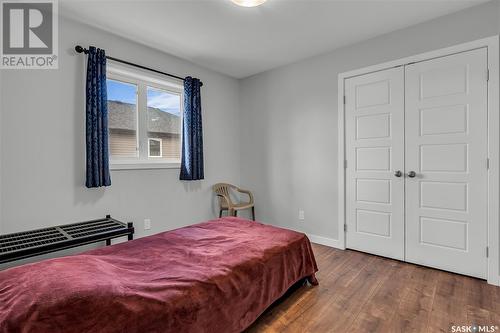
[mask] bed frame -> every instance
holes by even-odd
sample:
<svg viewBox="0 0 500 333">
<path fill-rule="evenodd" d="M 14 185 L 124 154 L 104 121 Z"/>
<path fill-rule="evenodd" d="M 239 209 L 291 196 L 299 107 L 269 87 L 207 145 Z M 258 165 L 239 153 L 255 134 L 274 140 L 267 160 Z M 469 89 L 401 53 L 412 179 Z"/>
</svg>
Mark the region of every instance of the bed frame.
<svg viewBox="0 0 500 333">
<path fill-rule="evenodd" d="M 132 222 L 124 223 L 114 219 L 108 214 L 104 219 L 100 219 L 70 224 L 56 226 L 40 229 L 9 234 L 0 235 L 0 264 L 26 258 L 98 242 L 102 241 L 106 241 L 106 245 L 111 245 L 111 239 L 126 236 L 129 241 L 133 239 L 134 229 Z"/>
</svg>

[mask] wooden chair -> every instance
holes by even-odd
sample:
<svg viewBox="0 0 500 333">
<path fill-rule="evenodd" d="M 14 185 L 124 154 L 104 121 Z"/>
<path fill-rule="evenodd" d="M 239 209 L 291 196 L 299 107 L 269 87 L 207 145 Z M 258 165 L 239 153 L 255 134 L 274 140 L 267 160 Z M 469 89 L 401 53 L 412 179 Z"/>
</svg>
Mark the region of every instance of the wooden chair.
<svg viewBox="0 0 500 333">
<path fill-rule="evenodd" d="M 237 216 L 238 210 L 251 209 L 252 213 L 252 218 L 255 222 L 255 212 L 253 195 L 250 191 L 242 189 L 234 185 L 225 183 L 219 183 L 212 186 L 213 190 L 219 198 L 220 208 L 219 217 L 222 217 L 222 212 L 227 209 L 228 213 L 228 216 Z M 249 202 L 243 202 L 233 203 L 230 196 L 231 190 L 241 193 L 247 194 L 249 198 Z"/>
</svg>

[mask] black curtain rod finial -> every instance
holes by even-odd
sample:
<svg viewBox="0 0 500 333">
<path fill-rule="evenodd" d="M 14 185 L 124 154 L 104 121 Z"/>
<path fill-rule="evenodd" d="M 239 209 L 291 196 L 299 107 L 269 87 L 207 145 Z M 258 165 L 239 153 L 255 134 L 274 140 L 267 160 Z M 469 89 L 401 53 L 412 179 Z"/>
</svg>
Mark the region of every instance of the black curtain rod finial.
<svg viewBox="0 0 500 333">
<path fill-rule="evenodd" d="M 75 46 L 75 51 L 78 53 L 87 53 L 88 51 L 86 49 L 79 45 Z"/>
</svg>

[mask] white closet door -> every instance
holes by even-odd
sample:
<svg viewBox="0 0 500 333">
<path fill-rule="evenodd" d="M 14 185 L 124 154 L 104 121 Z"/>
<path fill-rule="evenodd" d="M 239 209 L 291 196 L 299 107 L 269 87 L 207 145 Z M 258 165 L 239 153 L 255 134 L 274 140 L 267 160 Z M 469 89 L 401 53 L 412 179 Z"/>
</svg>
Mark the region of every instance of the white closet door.
<svg viewBox="0 0 500 333">
<path fill-rule="evenodd" d="M 484 48 L 413 64 L 406 67 L 406 172 L 416 172 L 415 178 L 406 177 L 406 261 L 482 278 L 487 276 L 486 246 L 487 242 L 487 52 Z"/>
<path fill-rule="evenodd" d="M 345 80 L 346 112 L 346 155 L 347 159 L 346 180 L 346 201 L 347 247 L 358 250 L 392 258 L 404 260 L 404 177 L 394 176 L 397 170 L 404 171 L 404 69 L 399 67 L 352 78 Z"/>
</svg>

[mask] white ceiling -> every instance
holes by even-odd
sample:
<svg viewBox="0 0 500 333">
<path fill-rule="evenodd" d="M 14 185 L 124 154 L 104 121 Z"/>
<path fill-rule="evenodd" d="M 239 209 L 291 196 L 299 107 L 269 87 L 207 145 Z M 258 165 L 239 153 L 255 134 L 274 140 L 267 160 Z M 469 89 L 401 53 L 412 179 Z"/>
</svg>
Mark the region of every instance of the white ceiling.
<svg viewBox="0 0 500 333">
<path fill-rule="evenodd" d="M 61 12 L 65 15 L 112 32 L 233 77 L 242 78 L 312 56 L 451 13 L 487 1 L 483 0 L 393 0 L 389 1 L 373 0 L 352 0 L 348 1 L 332 0 L 269 0 L 264 5 L 253 8 L 238 7 L 229 0 L 186 0 L 126 1 L 112 0 L 102 1 L 60 0 Z"/>
</svg>

